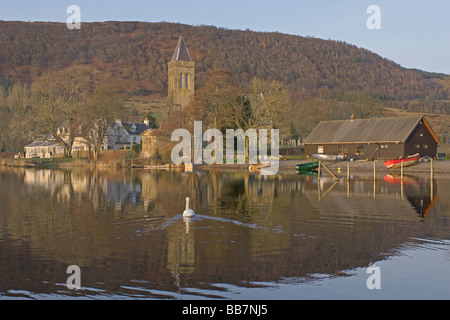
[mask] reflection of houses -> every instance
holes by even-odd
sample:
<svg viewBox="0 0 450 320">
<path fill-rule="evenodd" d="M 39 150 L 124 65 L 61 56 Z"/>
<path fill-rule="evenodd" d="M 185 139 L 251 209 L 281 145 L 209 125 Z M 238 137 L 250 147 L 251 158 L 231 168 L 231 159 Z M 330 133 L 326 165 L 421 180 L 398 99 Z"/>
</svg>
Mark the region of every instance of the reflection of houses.
<svg viewBox="0 0 450 320">
<path fill-rule="evenodd" d="M 56 188 L 64 183 L 64 175 L 59 173 L 52 170 L 42 170 L 26 169 L 24 176 L 24 182 L 26 185 L 43 187 L 49 190 Z"/>
<path fill-rule="evenodd" d="M 99 260 L 113 273 L 111 287 L 120 287 L 130 279 L 146 279 L 147 284 L 141 283 L 143 288 L 153 292 L 174 290 L 173 282 L 166 270 L 171 270 L 178 288 L 185 288 L 188 281 L 202 289 L 197 291 L 200 296 L 210 288 L 220 295 L 215 284 L 219 283 L 249 286 L 254 282 L 287 281 L 306 281 L 315 274 L 331 275 L 366 266 L 380 259 L 385 259 L 400 246 L 423 234 L 446 234 L 446 214 L 428 215 L 426 225 L 420 223 L 416 208 L 428 208 L 431 187 L 428 181 L 422 180 L 403 186 L 405 197 L 401 197 L 401 186 L 391 179 L 376 181 L 374 198 L 373 180 L 350 179 L 349 190 L 345 181 L 341 181 L 326 195 L 319 199 L 317 177 L 289 175 L 262 177 L 245 173 L 218 172 L 189 174 L 171 171 L 126 173 L 122 172 L 97 172 L 85 177 L 86 171 L 68 173 L 60 171 L 26 170 L 25 180 L 32 190 L 33 186 L 62 183 L 71 186 L 70 201 L 64 202 L 48 193 L 29 192 L 22 200 L 12 196 L 5 199 L 7 208 L 16 208 L 15 214 L 6 215 L 4 220 L 13 219 L 9 225 L 18 239 L 23 238 L 30 225 L 27 220 L 39 227 L 38 232 L 29 233 L 32 245 L 41 250 L 32 250 L 32 255 L 48 254 L 65 263 L 73 263 L 73 256 L 95 271 Z M 199 219 L 191 223 L 189 233 L 181 216 L 187 194 L 192 194 Z M 121 214 L 115 214 L 114 204 L 123 202 Z M 22 201 L 34 209 L 27 212 L 22 205 L 13 205 Z M 141 207 L 145 200 L 151 203 L 151 210 Z M 334 182 L 322 179 L 325 189 Z M 444 182 L 442 194 L 448 191 L 448 184 Z M 445 210 L 447 202 L 441 202 L 440 210 Z M 0 187 L 9 188 L 13 184 L 3 183 Z M 133 206 L 133 197 L 141 196 Z M 73 255 L 66 254 L 71 245 Z M 69 234 L 60 239 L 57 234 Z M 409 201 L 412 196 L 414 205 Z"/>
<path fill-rule="evenodd" d="M 106 200 L 111 203 L 115 203 L 116 209 L 120 210 L 123 204 L 136 204 L 140 201 L 142 192 L 141 185 L 132 181 L 119 181 L 103 179 L 101 182 L 102 189 L 105 195 Z"/>
<path fill-rule="evenodd" d="M 346 154 L 348 158 L 363 159 L 383 159 L 403 157 L 417 153 L 423 156 L 435 157 L 439 141 L 426 120 L 423 116 L 414 117 L 399 117 L 364 119 L 338 120 L 334 121 L 321 121 L 304 142 L 306 155 L 311 158 L 313 154 Z"/>
</svg>

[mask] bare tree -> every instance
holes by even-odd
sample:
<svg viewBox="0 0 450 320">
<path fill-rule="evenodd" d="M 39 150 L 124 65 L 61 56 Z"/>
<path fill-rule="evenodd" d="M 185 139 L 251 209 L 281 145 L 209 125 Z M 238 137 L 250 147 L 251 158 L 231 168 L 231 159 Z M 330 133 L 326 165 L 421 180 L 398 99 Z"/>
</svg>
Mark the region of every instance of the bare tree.
<svg viewBox="0 0 450 320">
<path fill-rule="evenodd" d="M 289 93 L 282 83 L 277 81 L 270 81 L 254 78 L 250 83 L 247 90 L 248 94 L 247 95 L 251 105 L 250 116 L 242 117 L 242 121 L 246 122 L 247 126 L 256 128 L 267 127 L 278 128 L 281 132 L 285 131 L 288 132 L 290 127 L 290 117 L 293 111 L 293 107 Z"/>
<path fill-rule="evenodd" d="M 23 150 L 23 145 L 27 143 L 30 138 L 29 131 L 29 116 L 31 108 L 28 104 L 29 96 L 29 89 L 27 85 L 20 83 L 16 83 L 8 88 L 2 89 L 0 86 L 0 99 L 1 121 L 0 130 L 1 142 L 7 150 L 14 152 L 18 152 Z"/>
<path fill-rule="evenodd" d="M 37 125 L 37 130 L 41 133 L 51 134 L 57 143 L 58 143 L 64 148 L 66 157 L 71 157 L 72 147 L 75 139 L 81 132 L 82 116 L 80 112 L 81 108 L 94 88 L 95 84 L 100 78 L 99 73 L 91 67 L 81 66 L 75 66 L 60 71 L 47 73 L 43 75 L 33 83 L 31 90 L 31 102 L 34 107 L 36 114 L 35 120 Z"/>
<path fill-rule="evenodd" d="M 232 80 L 231 73 L 225 70 L 216 70 L 207 77 L 203 86 L 195 92 L 195 96 L 187 108 L 186 113 L 186 117 L 190 123 L 197 120 L 202 120 L 206 127 L 216 128 L 220 130 L 236 127 L 236 120 L 240 107 L 237 99 L 239 95 L 239 89 Z"/>
<path fill-rule="evenodd" d="M 111 125 L 115 123 L 116 119 L 123 117 L 123 102 L 124 98 L 120 87 L 116 84 L 112 83 L 108 80 L 104 80 L 96 87 L 91 97 L 85 105 L 82 128 L 83 126 L 83 137 L 85 138 L 86 142 L 92 149 L 94 161 L 97 162 L 102 145 L 107 148 L 107 142 L 109 135 Z"/>
</svg>

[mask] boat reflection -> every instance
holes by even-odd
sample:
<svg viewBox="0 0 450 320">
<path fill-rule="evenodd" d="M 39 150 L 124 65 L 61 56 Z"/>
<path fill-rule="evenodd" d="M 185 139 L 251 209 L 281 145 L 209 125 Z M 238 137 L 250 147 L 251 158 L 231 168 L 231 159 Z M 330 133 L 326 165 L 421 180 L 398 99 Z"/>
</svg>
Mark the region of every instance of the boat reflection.
<svg viewBox="0 0 450 320">
<path fill-rule="evenodd" d="M 418 186 L 419 184 L 419 178 L 415 176 L 406 174 L 403 175 L 403 180 L 400 173 L 393 172 L 389 174 L 388 174 L 384 177 L 384 181 L 385 181 L 392 184 L 396 184 L 400 185 L 400 184 Z"/>
</svg>

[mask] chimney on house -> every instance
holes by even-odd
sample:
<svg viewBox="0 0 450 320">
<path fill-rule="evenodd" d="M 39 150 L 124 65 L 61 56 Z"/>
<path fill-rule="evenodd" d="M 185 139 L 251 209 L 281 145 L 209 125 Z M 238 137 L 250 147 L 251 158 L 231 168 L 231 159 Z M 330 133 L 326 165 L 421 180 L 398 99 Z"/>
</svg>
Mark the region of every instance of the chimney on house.
<svg viewBox="0 0 450 320">
<path fill-rule="evenodd" d="M 148 126 L 149 126 L 149 122 L 150 123 L 147 117 L 144 119 L 144 124 Z"/>
</svg>

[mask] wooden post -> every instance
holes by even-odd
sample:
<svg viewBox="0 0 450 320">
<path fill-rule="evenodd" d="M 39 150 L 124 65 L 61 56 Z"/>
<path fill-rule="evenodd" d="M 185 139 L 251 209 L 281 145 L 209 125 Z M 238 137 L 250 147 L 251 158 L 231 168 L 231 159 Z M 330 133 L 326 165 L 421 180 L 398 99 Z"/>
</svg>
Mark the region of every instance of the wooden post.
<svg viewBox="0 0 450 320">
<path fill-rule="evenodd" d="M 373 197 L 375 200 L 376 196 L 376 160 L 374 160 L 373 163 L 373 171 L 374 175 L 373 180 Z"/>
<path fill-rule="evenodd" d="M 431 172 L 431 180 L 435 179 L 434 178 L 434 171 L 433 158 L 431 158 L 431 164 L 430 162 Z"/>
<path fill-rule="evenodd" d="M 376 160 L 373 161 L 373 166 L 374 180 L 376 179 Z"/>
<path fill-rule="evenodd" d="M 350 184 L 348 178 L 347 180 L 347 195 L 348 199 L 350 195 Z"/>
<path fill-rule="evenodd" d="M 335 180 L 339 181 L 339 180 L 331 171 L 327 166 L 323 164 L 323 166 L 330 174 L 331 175 L 335 178 Z"/>
<path fill-rule="evenodd" d="M 401 181 L 403 181 L 403 160 L 401 163 Z"/>
<path fill-rule="evenodd" d="M 322 200 L 335 186 L 338 182 L 339 181 L 335 181 L 333 185 L 328 188 L 326 192 L 322 195 L 319 194 L 319 200 Z"/>
<path fill-rule="evenodd" d="M 373 182 L 373 197 L 375 200 L 376 196 L 376 179 L 374 179 Z"/>
<path fill-rule="evenodd" d="M 321 171 L 321 160 L 319 160 L 318 173 L 318 179 L 320 183 Z"/>
<path fill-rule="evenodd" d="M 317 184 L 318 190 L 318 196 L 320 202 L 321 199 L 321 190 L 320 179 Z"/>
<path fill-rule="evenodd" d="M 347 171 L 347 179 L 349 182 L 350 176 L 350 163 L 348 163 L 347 168 L 348 166 Z"/>
<path fill-rule="evenodd" d="M 404 197 L 404 188 L 403 179 L 401 179 L 401 199 L 405 198 Z"/>
<path fill-rule="evenodd" d="M 431 180 L 431 185 L 430 196 L 432 202 L 434 199 L 434 183 L 432 178 Z"/>
</svg>

